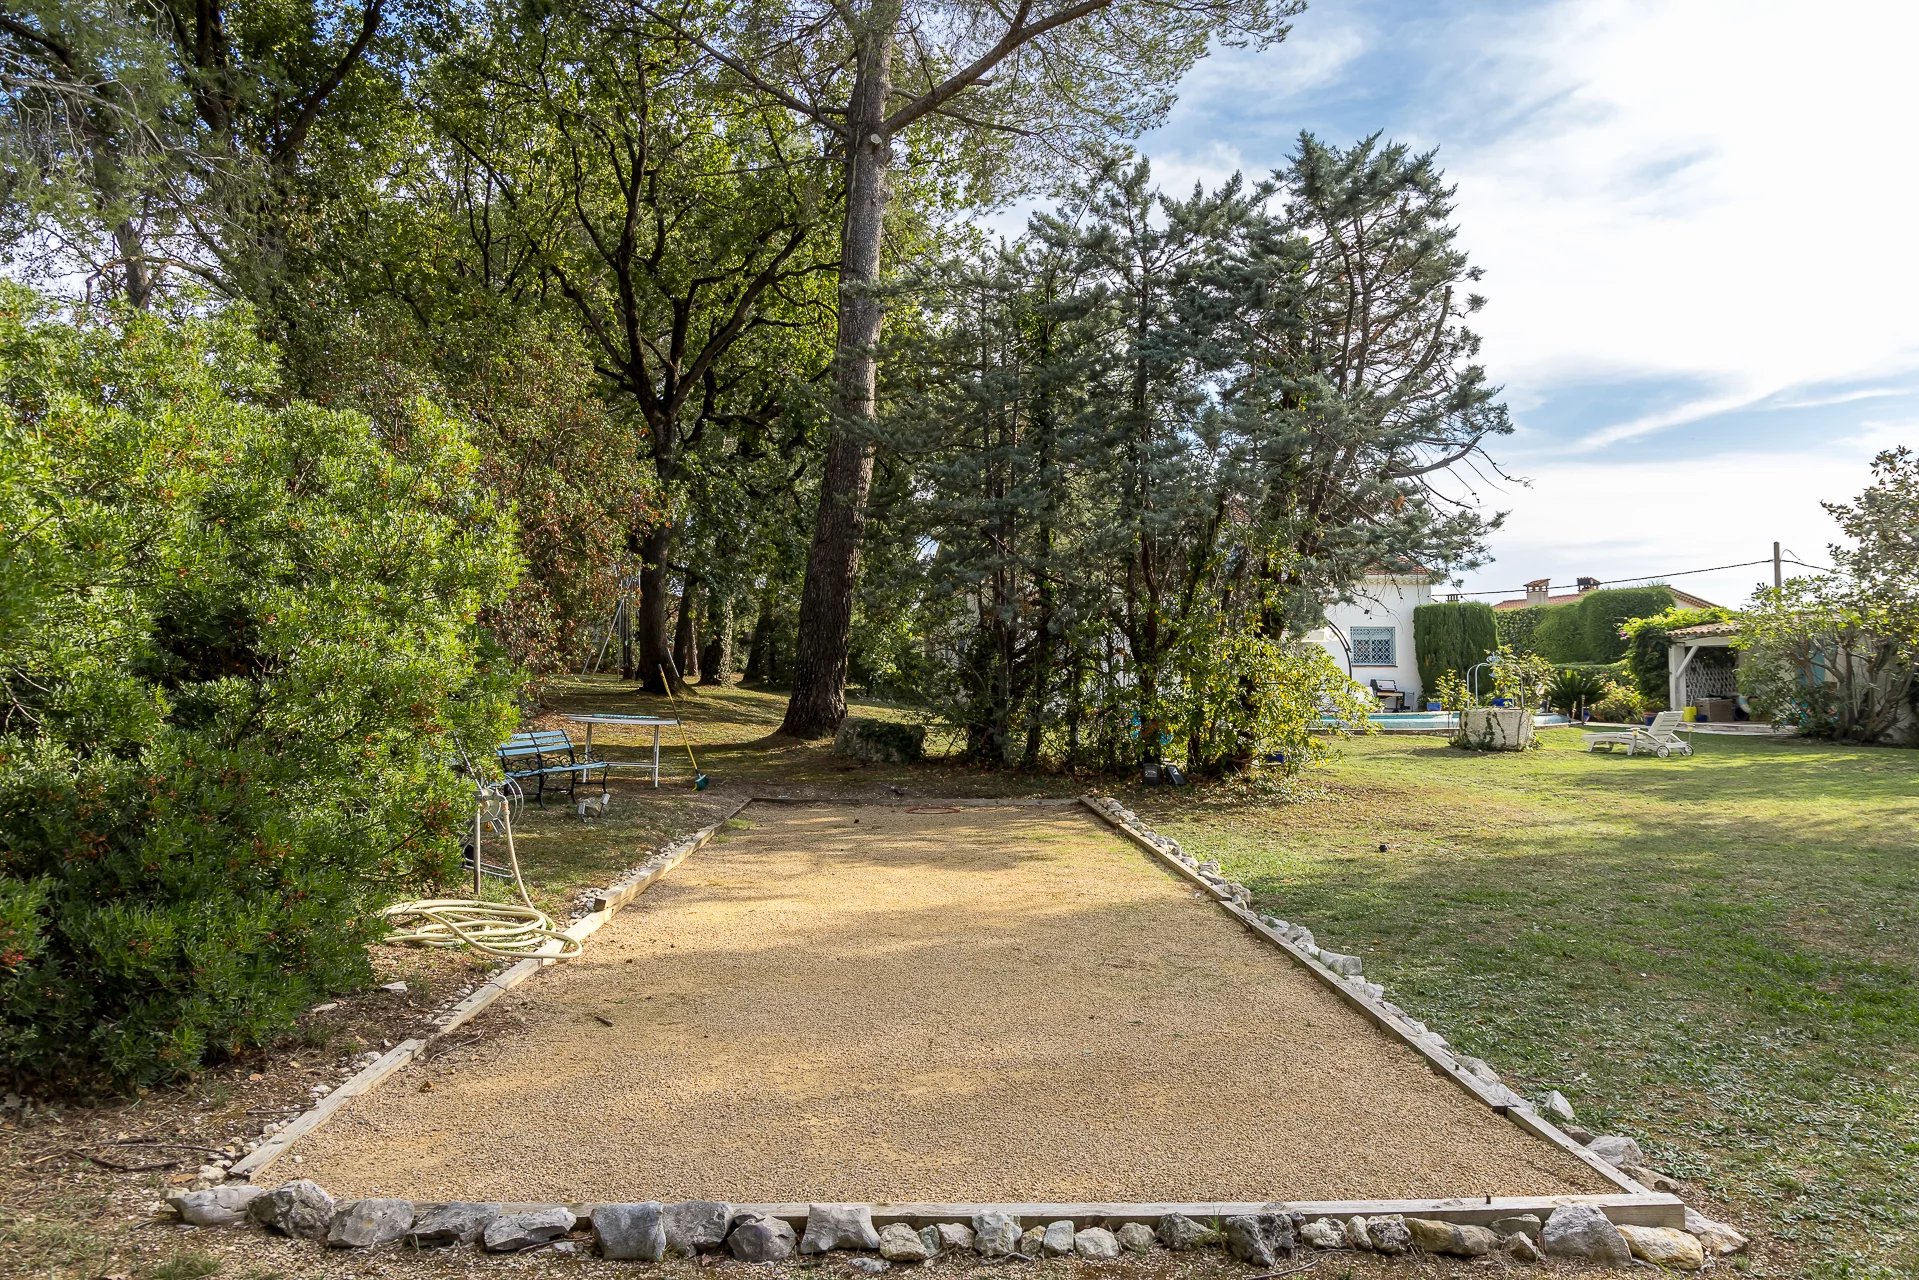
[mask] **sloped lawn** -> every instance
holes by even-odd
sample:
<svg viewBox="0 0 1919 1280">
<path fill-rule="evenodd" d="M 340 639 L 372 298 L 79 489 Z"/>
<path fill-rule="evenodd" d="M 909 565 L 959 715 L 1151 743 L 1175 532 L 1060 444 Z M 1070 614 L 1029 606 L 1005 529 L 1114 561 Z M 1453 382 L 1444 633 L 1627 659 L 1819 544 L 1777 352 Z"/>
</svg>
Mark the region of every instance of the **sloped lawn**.
<svg viewBox="0 0 1919 1280">
<path fill-rule="evenodd" d="M 1138 807 L 1164 831 L 1252 887 L 1262 909 L 1309 925 L 1329 945 L 1362 953 L 1393 999 L 1532 1093 L 1561 1088 L 1590 1128 L 1636 1135 L 1657 1165 L 1691 1184 L 1689 1197 L 1759 1235 L 1753 1275 L 1883 1278 L 1919 1274 L 1919 752 L 1699 736 L 1692 761 L 1585 755 L 1576 732 L 1560 731 L 1525 756 L 1458 752 L 1435 738 L 1360 739 L 1310 781 L 1323 792 L 1293 805 L 1149 792 Z"/>
</svg>

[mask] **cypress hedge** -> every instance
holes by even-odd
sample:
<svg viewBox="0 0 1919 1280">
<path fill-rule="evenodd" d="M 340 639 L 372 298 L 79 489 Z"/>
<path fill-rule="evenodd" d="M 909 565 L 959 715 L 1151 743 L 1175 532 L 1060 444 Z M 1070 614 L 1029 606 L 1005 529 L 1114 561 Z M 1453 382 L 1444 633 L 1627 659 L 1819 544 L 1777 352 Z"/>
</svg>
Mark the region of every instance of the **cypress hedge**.
<svg viewBox="0 0 1919 1280">
<path fill-rule="evenodd" d="M 1558 605 L 1528 607 L 1496 612 L 1499 642 L 1521 652 L 1532 652 L 1558 665 L 1617 662 L 1627 654 L 1628 643 L 1620 633 L 1625 622 L 1660 613 L 1674 606 L 1675 597 L 1671 587 L 1659 584 L 1644 587 L 1604 588 L 1588 592 L 1576 601 Z"/>
<path fill-rule="evenodd" d="M 1430 698 L 1448 672 L 1463 678 L 1468 670 L 1500 646 L 1497 617 L 1490 605 L 1479 602 L 1443 602 L 1418 606 L 1413 614 L 1416 660 L 1422 687 Z"/>
</svg>

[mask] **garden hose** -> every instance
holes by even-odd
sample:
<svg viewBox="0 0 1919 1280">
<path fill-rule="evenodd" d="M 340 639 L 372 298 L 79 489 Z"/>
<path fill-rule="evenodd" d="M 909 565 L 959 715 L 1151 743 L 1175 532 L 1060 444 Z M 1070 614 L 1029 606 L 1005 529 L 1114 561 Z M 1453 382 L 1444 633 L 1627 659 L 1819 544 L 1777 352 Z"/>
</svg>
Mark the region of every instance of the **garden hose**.
<svg viewBox="0 0 1919 1280">
<path fill-rule="evenodd" d="M 503 789 L 482 785 L 478 794 L 472 845 L 477 893 L 482 867 L 480 836 L 488 828 L 502 831 L 519 903 L 447 898 L 409 900 L 388 906 L 381 915 L 394 928 L 383 941 L 397 945 L 420 945 L 447 948 L 466 947 L 497 958 L 520 959 L 536 956 L 570 959 L 582 953 L 584 944 L 557 929 L 552 919 L 533 905 L 522 878 L 512 835 L 509 799 Z"/>
</svg>

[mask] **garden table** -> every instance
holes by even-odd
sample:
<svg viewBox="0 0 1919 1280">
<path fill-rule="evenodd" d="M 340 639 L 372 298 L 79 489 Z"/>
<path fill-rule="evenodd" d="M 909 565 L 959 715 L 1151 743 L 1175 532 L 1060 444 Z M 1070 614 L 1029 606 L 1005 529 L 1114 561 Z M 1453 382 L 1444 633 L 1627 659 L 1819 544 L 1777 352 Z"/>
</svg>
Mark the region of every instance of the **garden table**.
<svg viewBox="0 0 1919 1280">
<path fill-rule="evenodd" d="M 650 728 L 652 732 L 652 751 L 651 772 L 653 787 L 659 787 L 661 731 L 663 727 L 679 725 L 678 719 L 651 716 L 604 713 L 565 714 L 562 719 L 586 726 L 584 753 L 586 760 L 592 761 L 592 736 L 595 725 L 637 728 Z M 608 766 L 647 768 L 644 762 L 604 761 Z"/>
</svg>

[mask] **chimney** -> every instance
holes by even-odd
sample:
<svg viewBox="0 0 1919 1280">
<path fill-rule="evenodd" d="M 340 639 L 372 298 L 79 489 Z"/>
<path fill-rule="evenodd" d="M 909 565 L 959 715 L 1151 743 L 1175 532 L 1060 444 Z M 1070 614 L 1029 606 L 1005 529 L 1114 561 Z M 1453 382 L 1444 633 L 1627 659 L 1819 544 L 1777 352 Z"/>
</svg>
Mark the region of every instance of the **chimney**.
<svg viewBox="0 0 1919 1280">
<path fill-rule="evenodd" d="M 1548 598 L 1550 582 L 1550 578 L 1541 578 L 1529 582 L 1525 584 L 1526 605 L 1531 606 L 1545 604 Z"/>
<path fill-rule="evenodd" d="M 1581 576 L 1576 579 L 1576 586 L 1578 593 L 1583 594 L 1597 589 L 1600 584 L 1598 579 L 1588 576 Z"/>
</svg>

